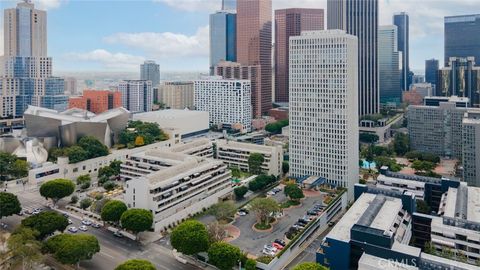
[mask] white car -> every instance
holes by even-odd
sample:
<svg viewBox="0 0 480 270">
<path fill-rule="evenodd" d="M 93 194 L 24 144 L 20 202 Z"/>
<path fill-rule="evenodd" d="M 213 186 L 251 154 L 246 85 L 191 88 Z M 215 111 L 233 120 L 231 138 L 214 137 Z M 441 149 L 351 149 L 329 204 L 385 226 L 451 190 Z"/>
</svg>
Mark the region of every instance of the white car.
<svg viewBox="0 0 480 270">
<path fill-rule="evenodd" d="M 266 250 L 270 251 L 274 253 L 277 252 L 277 248 L 276 248 L 272 245 L 264 245 L 264 250 Z"/>
<path fill-rule="evenodd" d="M 267 195 L 273 196 L 276 195 L 276 192 L 272 191 L 268 191 L 270 192 L 267 192 Z"/>
<path fill-rule="evenodd" d="M 68 224 L 73 224 L 73 221 L 70 219 L 68 219 Z"/>
<path fill-rule="evenodd" d="M 68 230 L 70 232 L 74 233 L 78 232 L 78 229 L 77 228 L 72 226 L 73 227 L 69 227 Z"/>
<path fill-rule="evenodd" d="M 87 231 L 88 230 L 87 226 L 83 225 L 79 227 L 79 230 L 83 231 Z"/>
<path fill-rule="evenodd" d="M 262 252 L 264 255 L 271 256 L 271 257 L 275 256 L 275 252 L 271 251 L 272 250 L 263 249 Z"/>
<path fill-rule="evenodd" d="M 96 228 L 100 228 L 101 226 L 102 225 L 98 223 L 94 223 L 93 222 L 92 227 Z"/>
<path fill-rule="evenodd" d="M 85 219 L 84 221 L 83 219 L 81 223 L 84 225 L 88 226 L 92 225 L 93 222 L 91 220 Z"/>
<path fill-rule="evenodd" d="M 243 211 L 238 211 L 238 215 L 241 216 L 246 216 L 247 214 Z"/>
</svg>

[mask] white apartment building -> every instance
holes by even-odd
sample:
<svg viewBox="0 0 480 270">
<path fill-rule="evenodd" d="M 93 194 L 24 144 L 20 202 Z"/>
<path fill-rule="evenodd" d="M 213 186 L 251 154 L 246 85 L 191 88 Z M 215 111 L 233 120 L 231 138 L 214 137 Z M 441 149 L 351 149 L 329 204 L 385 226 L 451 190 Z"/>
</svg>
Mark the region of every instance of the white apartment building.
<svg viewBox="0 0 480 270">
<path fill-rule="evenodd" d="M 119 83 L 118 88 L 122 95 L 122 106 L 128 110 L 133 113 L 146 112 L 152 111 L 153 99 L 153 90 L 151 81 L 139 80 L 127 80 Z"/>
<path fill-rule="evenodd" d="M 124 198 L 128 207 L 148 209 L 154 214 L 154 231 L 165 231 L 193 215 L 204 210 L 224 198 L 229 196 L 232 190 L 231 181 L 231 172 L 222 161 L 176 153 L 155 150 L 133 155 L 122 165 L 121 173 L 122 177 L 134 177 L 125 184 L 126 189 Z"/>
<path fill-rule="evenodd" d="M 221 79 L 217 76 L 213 76 L 206 79 L 194 81 L 194 103 L 196 110 L 209 112 L 210 126 L 220 126 L 223 128 L 232 128 L 241 130 L 243 132 L 247 132 L 251 131 L 252 115 L 251 90 L 251 84 L 249 80 L 225 79 Z"/>
<path fill-rule="evenodd" d="M 462 164 L 464 169 L 463 174 L 463 180 L 472 186 L 480 187 L 480 111 L 474 111 L 472 110 L 465 113 L 462 123 L 462 141 L 463 139 L 462 148 Z"/>
<path fill-rule="evenodd" d="M 263 155 L 264 161 L 261 167 L 265 174 L 278 176 L 282 174 L 283 151 L 282 146 L 269 146 L 238 142 L 227 140 L 218 140 L 215 142 L 216 146 L 216 158 L 221 160 L 231 167 L 236 167 L 243 171 L 249 171 L 248 160 L 251 153 L 258 153 Z"/>
<path fill-rule="evenodd" d="M 358 122 L 358 43 L 356 37 L 348 34 L 342 30 L 329 30 L 325 31 L 304 31 L 300 36 L 290 37 L 290 98 L 289 110 L 290 139 L 289 143 L 290 163 L 290 173 L 293 177 L 316 176 L 324 178 L 328 183 L 348 188 L 349 198 L 353 198 L 353 188 L 358 179 L 358 168 L 359 152 L 358 137 L 359 133 Z"/>
</svg>

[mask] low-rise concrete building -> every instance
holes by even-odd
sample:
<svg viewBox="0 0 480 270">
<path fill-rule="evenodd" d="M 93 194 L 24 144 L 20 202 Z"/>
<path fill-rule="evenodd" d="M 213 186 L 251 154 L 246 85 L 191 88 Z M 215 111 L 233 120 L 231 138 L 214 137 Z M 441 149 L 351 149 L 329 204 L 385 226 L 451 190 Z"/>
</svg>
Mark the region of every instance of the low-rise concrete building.
<svg viewBox="0 0 480 270">
<path fill-rule="evenodd" d="M 244 143 L 227 140 L 219 140 L 215 142 L 216 146 L 216 158 L 222 160 L 231 167 L 236 167 L 243 171 L 248 171 L 249 169 L 248 161 L 250 154 L 255 153 L 263 154 L 264 161 L 261 167 L 265 174 L 278 176 L 282 173 L 283 151 L 282 146 L 269 146 Z"/>
<path fill-rule="evenodd" d="M 201 157 L 163 151 L 153 150 L 130 156 L 121 169 L 122 178 L 129 179 L 125 186 L 125 200 L 128 207 L 148 209 L 154 214 L 154 231 L 165 231 L 195 214 L 204 210 L 220 200 L 229 196 L 232 190 L 231 181 L 231 172 L 222 161 Z"/>
</svg>

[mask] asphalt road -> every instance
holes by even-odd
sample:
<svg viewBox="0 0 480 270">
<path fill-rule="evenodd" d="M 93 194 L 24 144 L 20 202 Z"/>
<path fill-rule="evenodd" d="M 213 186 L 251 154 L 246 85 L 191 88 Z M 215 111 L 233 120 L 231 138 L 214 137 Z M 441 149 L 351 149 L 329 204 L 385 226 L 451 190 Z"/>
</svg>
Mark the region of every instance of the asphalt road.
<svg viewBox="0 0 480 270">
<path fill-rule="evenodd" d="M 128 238 L 119 238 L 114 236 L 113 233 L 103 228 L 95 228 L 88 226 L 88 232 L 82 232 L 80 231 L 76 233 L 88 233 L 96 236 L 100 244 L 100 252 L 94 255 L 92 260 L 80 262 L 80 266 L 89 270 L 108 270 L 113 269 L 125 260 L 136 258 L 141 258 L 149 260 L 156 265 L 158 270 L 192 270 L 201 268 L 189 264 L 185 265 L 177 261 L 172 255 L 170 250 L 155 243 L 144 246 Z M 23 209 L 33 210 L 35 208 L 46 208 L 48 202 L 40 196 L 37 189 L 29 189 L 31 190 L 15 192 L 19 199 Z M 18 225 L 24 217 L 14 215 L 10 217 L 2 219 L 2 222 L 8 225 L 8 230 L 11 231 Z M 78 228 L 81 224 L 81 220 L 71 217 L 73 224 L 68 226 L 74 226 Z M 66 230 L 65 233 L 71 233 Z"/>
</svg>

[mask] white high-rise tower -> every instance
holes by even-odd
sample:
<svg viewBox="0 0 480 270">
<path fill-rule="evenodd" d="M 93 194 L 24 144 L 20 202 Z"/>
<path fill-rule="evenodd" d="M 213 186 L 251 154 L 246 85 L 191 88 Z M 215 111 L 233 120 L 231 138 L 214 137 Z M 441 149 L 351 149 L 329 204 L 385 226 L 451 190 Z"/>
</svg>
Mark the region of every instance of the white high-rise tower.
<svg viewBox="0 0 480 270">
<path fill-rule="evenodd" d="M 353 198 L 353 188 L 358 179 L 359 148 L 358 139 L 358 38 L 341 30 L 329 30 L 327 31 L 307 31 L 298 36 L 290 38 L 290 58 L 289 62 L 290 76 L 290 105 L 289 117 L 290 127 L 290 172 L 293 177 L 316 176 L 324 178 L 327 183 L 347 188 L 349 192 L 349 198 Z"/>
</svg>

